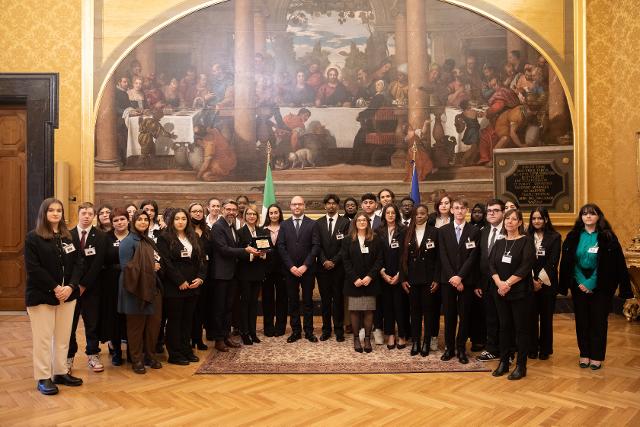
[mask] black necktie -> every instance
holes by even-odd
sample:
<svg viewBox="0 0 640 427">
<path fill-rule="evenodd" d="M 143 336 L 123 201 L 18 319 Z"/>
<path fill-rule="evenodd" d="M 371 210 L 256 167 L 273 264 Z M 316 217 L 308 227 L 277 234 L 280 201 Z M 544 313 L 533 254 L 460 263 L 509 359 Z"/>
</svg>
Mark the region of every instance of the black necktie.
<svg viewBox="0 0 640 427">
<path fill-rule="evenodd" d="M 329 219 L 328 230 L 330 235 L 332 234 L 333 222 L 333 218 L 330 217 Z"/>
<path fill-rule="evenodd" d="M 86 240 L 87 232 L 86 230 L 82 230 L 82 234 L 80 242 L 80 249 L 83 250 L 84 250 L 86 244 Z"/>
<path fill-rule="evenodd" d="M 300 234 L 299 233 L 300 225 L 300 219 L 296 219 L 294 220 L 296 235 Z"/>
<path fill-rule="evenodd" d="M 495 242 L 497 232 L 497 228 L 493 227 L 492 226 L 491 237 L 489 243 L 489 252 L 491 252 L 491 250 Z"/>
<path fill-rule="evenodd" d="M 230 229 L 231 231 L 232 237 L 235 243 L 237 241 L 236 237 L 234 224 L 229 224 Z"/>
</svg>

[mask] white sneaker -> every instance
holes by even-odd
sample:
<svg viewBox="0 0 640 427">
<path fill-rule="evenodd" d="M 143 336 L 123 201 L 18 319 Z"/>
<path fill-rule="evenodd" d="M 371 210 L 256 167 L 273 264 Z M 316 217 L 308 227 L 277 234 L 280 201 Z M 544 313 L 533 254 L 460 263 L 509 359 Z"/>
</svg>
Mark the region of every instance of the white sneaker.
<svg viewBox="0 0 640 427">
<path fill-rule="evenodd" d="M 361 328 L 359 331 L 358 336 L 359 334 L 359 338 L 361 342 L 364 341 L 365 335 L 366 335 L 365 332 L 364 328 Z"/>
<path fill-rule="evenodd" d="M 99 354 L 95 354 L 93 355 L 89 355 L 88 358 L 88 366 L 95 372 L 100 372 L 104 371 L 104 367 L 100 360 Z"/>
<path fill-rule="evenodd" d="M 438 337 L 431 337 L 430 344 L 430 351 L 437 351 L 438 349 Z"/>
<path fill-rule="evenodd" d="M 384 343 L 384 334 L 382 330 L 380 329 L 374 329 L 373 333 L 374 337 L 374 341 L 376 345 L 383 345 Z"/>
<path fill-rule="evenodd" d="M 72 372 L 74 357 L 69 357 L 71 358 L 67 358 L 65 365 L 66 365 L 67 370 L 67 374 L 71 374 Z"/>
</svg>

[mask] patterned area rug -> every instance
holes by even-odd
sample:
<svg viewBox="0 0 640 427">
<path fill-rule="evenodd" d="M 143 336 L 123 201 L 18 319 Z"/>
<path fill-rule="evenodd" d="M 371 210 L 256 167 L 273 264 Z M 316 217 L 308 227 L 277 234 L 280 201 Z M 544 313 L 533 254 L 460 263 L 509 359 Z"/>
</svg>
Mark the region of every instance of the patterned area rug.
<svg viewBox="0 0 640 427">
<path fill-rule="evenodd" d="M 313 343 L 303 339 L 292 344 L 286 343 L 286 335 L 282 337 L 263 338 L 259 335 L 263 342 L 249 346 L 243 346 L 225 353 L 213 350 L 195 373 L 198 374 L 370 374 L 415 373 L 442 372 L 489 372 L 495 365 L 477 361 L 472 354 L 468 354 L 469 363 L 465 365 L 459 363 L 456 358 L 446 362 L 440 360 L 443 351 L 432 352 L 426 357 L 410 356 L 410 348 L 388 350 L 386 345 L 375 345 L 371 353 L 358 353 L 353 350 L 353 340 L 351 335 L 347 335 L 345 342 L 337 343 L 334 336 L 328 341 Z"/>
</svg>

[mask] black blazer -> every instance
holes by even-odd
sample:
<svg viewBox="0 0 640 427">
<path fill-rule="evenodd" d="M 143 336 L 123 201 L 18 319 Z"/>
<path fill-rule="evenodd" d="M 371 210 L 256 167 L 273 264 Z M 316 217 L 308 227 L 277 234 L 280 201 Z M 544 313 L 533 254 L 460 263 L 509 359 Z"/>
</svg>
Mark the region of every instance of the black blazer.
<svg viewBox="0 0 640 427">
<path fill-rule="evenodd" d="M 429 286 L 434 282 L 441 282 L 439 255 L 440 246 L 438 229 L 432 226 L 427 225 L 425 229 L 425 233 L 420 245 L 418 246 L 415 233 L 411 236 L 405 236 L 406 239 L 410 239 L 408 243 L 407 262 L 407 269 L 402 271 L 401 279 L 408 282 L 411 286 L 418 285 L 425 285 Z M 435 246 L 428 248 L 430 242 Z"/>
<path fill-rule="evenodd" d="M 237 275 L 238 279 L 246 281 L 261 281 L 265 279 L 267 266 L 266 260 L 255 256 L 250 262 L 251 256 L 244 258 L 238 262 L 238 268 Z M 252 241 L 251 233 L 246 223 L 238 232 L 241 247 L 245 247 L 250 245 Z M 269 236 L 270 234 L 269 230 L 264 229 L 261 227 L 256 227 L 256 236 Z"/>
<path fill-rule="evenodd" d="M 406 229 L 401 226 L 396 226 L 393 232 L 392 242 L 389 241 L 387 227 L 380 227 L 375 231 L 380 240 L 383 254 L 383 261 L 381 269 L 384 268 L 387 275 L 394 276 L 400 271 L 400 265 L 402 256 L 402 252 L 404 248 L 404 242 Z M 396 243 L 397 247 L 392 249 L 391 242 Z M 381 283 L 386 283 L 382 279 Z"/>
<path fill-rule="evenodd" d="M 204 248 L 200 247 L 201 256 L 197 256 L 196 245 L 200 245 L 200 240 L 196 239 L 193 246 L 192 252 L 190 257 L 182 257 L 181 253 L 185 249 L 183 245 L 179 240 L 171 241 L 167 234 L 163 232 L 157 235 L 157 247 L 160 257 L 164 259 L 165 266 L 163 278 L 164 297 L 185 297 L 200 294 L 200 287 L 194 289 L 180 290 L 179 286 L 185 282 L 191 283 L 194 279 L 199 278 L 204 281 L 206 277 L 207 266 L 205 260 Z"/>
<path fill-rule="evenodd" d="M 215 269 L 215 279 L 220 280 L 232 280 L 236 273 L 236 266 L 238 259 L 248 259 L 249 255 L 244 248 L 240 246 L 239 234 L 236 230 L 237 241 L 233 240 L 233 235 L 230 226 L 223 217 L 220 217 L 216 223 L 211 227 L 211 236 L 213 248 Z M 235 227 L 235 223 L 232 225 Z"/>
<path fill-rule="evenodd" d="M 296 233 L 294 223 L 292 217 L 282 222 L 279 232 L 278 241 L 278 250 L 286 270 L 288 271 L 294 266 L 298 267 L 304 265 L 308 268 L 305 274 L 314 272 L 316 259 L 320 252 L 320 238 L 317 223 L 313 220 L 306 216 L 303 216 L 298 235 Z"/>
<path fill-rule="evenodd" d="M 481 229 L 480 234 L 479 257 L 479 273 L 480 275 L 477 287 L 485 291 L 487 290 L 489 284 L 491 284 L 491 276 L 489 272 L 489 264 L 490 252 L 488 246 L 489 239 L 492 227 L 488 222 L 485 227 Z M 494 246 L 495 248 L 495 243 L 504 238 L 504 227 L 502 226 L 497 232 L 496 238 L 494 242 Z"/>
<path fill-rule="evenodd" d="M 454 221 L 438 229 L 438 239 L 440 243 L 441 283 L 448 283 L 450 278 L 457 275 L 461 277 L 466 290 L 469 286 L 474 287 L 477 285 L 477 265 L 479 252 L 480 236 L 480 230 L 465 222 L 459 244 L 456 240 Z M 466 242 L 473 242 L 476 247 L 467 249 Z"/>
<path fill-rule="evenodd" d="M 107 250 L 107 241 L 106 236 L 103 232 L 92 226 L 89 231 L 86 238 L 85 249 L 91 248 L 95 248 L 95 255 L 86 256 L 84 251 L 80 250 L 80 239 L 77 226 L 70 230 L 74 245 L 77 249 L 79 254 L 83 259 L 83 264 L 82 275 L 79 284 L 85 287 L 87 292 L 91 292 L 98 287 L 98 282 L 99 276 L 102 270 Z"/>
<path fill-rule="evenodd" d="M 274 247 L 271 251 L 267 252 L 266 267 L 266 274 L 280 274 L 280 275 L 284 273 L 284 266 L 280 255 L 278 249 L 278 240 L 282 237 L 279 231 L 276 241 L 271 241 Z M 263 228 L 265 234 L 271 234 L 270 230 Z"/>
<path fill-rule="evenodd" d="M 545 255 L 537 256 L 533 267 L 533 278 L 538 280 L 538 275 L 543 268 L 551 281 L 551 289 L 553 292 L 557 292 L 558 286 L 558 268 L 560 259 L 561 245 L 561 237 L 559 233 L 554 231 L 546 231 L 543 236 L 543 239 L 541 243 L 541 248 L 544 249 Z"/>
<path fill-rule="evenodd" d="M 345 273 L 344 294 L 350 296 L 374 296 L 380 294 L 380 279 L 379 272 L 382 266 L 383 258 L 381 241 L 378 236 L 374 234 L 374 238 L 369 242 L 365 242 L 365 246 L 369 247 L 369 253 L 362 253 L 358 239 L 353 240 L 349 237 L 345 237 L 342 247 L 342 257 Z M 359 278 L 361 279 L 367 276 L 372 278 L 371 283 L 365 287 L 355 287 L 354 282 Z"/>
<path fill-rule="evenodd" d="M 515 240 L 511 240 L 503 239 L 495 243 L 490 255 L 489 264 L 489 271 L 491 276 L 497 274 L 501 280 L 506 280 L 513 275 L 520 277 L 522 280 L 514 284 L 510 290 L 504 297 L 498 296 L 506 300 L 514 300 L 532 295 L 532 268 L 535 261 L 535 248 L 532 237 L 525 236 Z M 507 247 L 511 255 L 511 263 L 505 263 L 502 260 Z M 492 292 L 497 292 L 497 287 L 492 279 Z"/>
<path fill-rule="evenodd" d="M 316 221 L 320 239 L 320 251 L 317 258 L 318 272 L 325 270 L 322 266 L 323 263 L 328 260 L 334 262 L 338 266 L 341 262 L 341 252 L 342 244 L 348 232 L 350 221 L 346 218 L 338 214 L 333 226 L 333 230 L 332 234 L 329 234 L 328 223 L 327 215 L 325 215 Z M 337 239 L 336 236 L 342 234 L 342 239 Z"/>
<path fill-rule="evenodd" d="M 629 275 L 622 249 L 616 235 L 612 232 L 606 233 L 598 232 L 598 241 L 597 285 L 593 292 L 605 292 L 613 296 L 618 286 L 620 298 L 631 298 L 633 295 L 631 291 Z M 562 246 L 562 258 L 560 266 L 560 276 L 558 290 L 562 295 L 567 295 L 569 288 L 572 292 L 582 292 L 577 287 L 574 275 L 576 252 L 580 237 L 580 233 L 572 230 L 568 234 Z"/>
<path fill-rule="evenodd" d="M 67 254 L 62 248 L 62 244 L 73 244 L 71 239 L 43 239 L 32 230 L 26 235 L 24 254 L 26 273 L 25 302 L 27 307 L 36 306 L 42 304 L 59 305 L 59 300 L 55 297 L 54 288 L 63 283 L 71 286 L 75 289 L 67 301 L 75 299 L 79 293 L 77 288 L 82 274 L 82 258 L 79 254 L 79 248 L 75 247 L 75 250 Z"/>
</svg>

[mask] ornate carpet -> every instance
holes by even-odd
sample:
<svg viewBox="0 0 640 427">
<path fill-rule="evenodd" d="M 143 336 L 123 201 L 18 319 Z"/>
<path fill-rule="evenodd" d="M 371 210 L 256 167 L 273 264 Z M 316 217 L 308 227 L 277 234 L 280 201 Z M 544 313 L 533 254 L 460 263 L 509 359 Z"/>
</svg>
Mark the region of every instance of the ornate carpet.
<svg viewBox="0 0 640 427">
<path fill-rule="evenodd" d="M 212 350 L 195 374 L 350 374 L 382 374 L 405 373 L 454 372 L 488 372 L 495 367 L 493 363 L 479 362 L 472 353 L 468 353 L 469 363 L 465 365 L 459 363 L 456 358 L 446 362 L 440 360 L 443 351 L 432 352 L 426 357 L 410 356 L 410 346 L 402 350 L 388 350 L 386 345 L 374 345 L 371 353 L 358 353 L 353 350 L 353 335 L 347 335 L 345 342 L 337 343 L 334 337 L 327 341 L 315 343 L 302 339 L 292 344 L 286 343 L 287 335 L 281 337 L 263 338 L 259 333 L 262 343 L 249 346 L 243 346 L 225 353 Z"/>
</svg>

